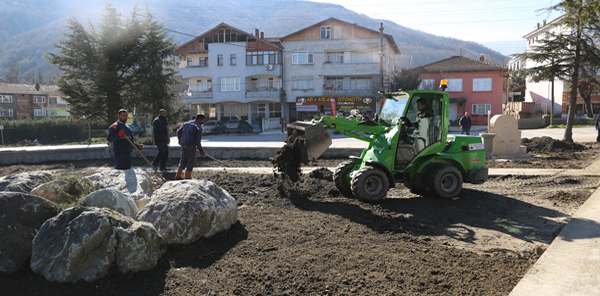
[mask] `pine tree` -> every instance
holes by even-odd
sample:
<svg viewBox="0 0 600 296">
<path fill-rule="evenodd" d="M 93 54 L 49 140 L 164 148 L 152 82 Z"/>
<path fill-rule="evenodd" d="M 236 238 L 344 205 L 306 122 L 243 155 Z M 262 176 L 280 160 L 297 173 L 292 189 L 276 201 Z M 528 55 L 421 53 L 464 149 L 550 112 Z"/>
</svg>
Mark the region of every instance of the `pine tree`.
<svg viewBox="0 0 600 296">
<path fill-rule="evenodd" d="M 68 33 L 55 45 L 60 51 L 56 54 L 46 52 L 46 58 L 64 72 L 57 80 L 60 91 L 68 97 L 64 98 L 73 106 L 70 111 L 73 116 L 103 121 L 107 123 L 113 122 L 119 109 L 126 108 L 132 113 L 149 112 L 155 113 L 161 108 L 172 108 L 176 93 L 167 91 L 174 82 L 172 70 L 163 68 L 163 63 L 174 51 L 175 45 L 172 39 L 168 37 L 162 25 L 154 21 L 149 13 L 142 16 L 136 6 L 130 17 L 124 18 L 112 5 L 108 4 L 100 24 L 95 28 L 90 22 L 88 30 L 75 19 L 69 20 Z"/>
</svg>

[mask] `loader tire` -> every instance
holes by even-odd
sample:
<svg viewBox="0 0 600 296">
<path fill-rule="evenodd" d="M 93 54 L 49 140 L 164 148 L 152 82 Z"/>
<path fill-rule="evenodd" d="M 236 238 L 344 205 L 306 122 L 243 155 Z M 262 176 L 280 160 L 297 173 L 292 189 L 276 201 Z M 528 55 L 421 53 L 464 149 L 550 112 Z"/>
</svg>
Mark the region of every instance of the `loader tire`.
<svg viewBox="0 0 600 296">
<path fill-rule="evenodd" d="M 389 180 L 386 174 L 380 169 L 370 166 L 359 169 L 352 179 L 351 184 L 352 193 L 360 200 L 368 202 L 374 202 L 382 200 L 386 195 L 389 189 Z"/>
<path fill-rule="evenodd" d="M 333 176 L 333 180 L 336 187 L 344 196 L 349 198 L 353 198 L 354 196 L 352 192 L 350 181 L 348 179 L 348 175 L 352 170 L 355 166 L 353 161 L 345 161 L 338 165 L 334 172 Z"/>
<path fill-rule="evenodd" d="M 462 185 L 463 181 L 462 176 L 460 172 L 456 167 L 448 165 L 441 165 L 432 170 L 432 182 L 428 189 L 431 193 L 441 198 L 448 199 L 452 198 L 458 195 L 462 189 Z"/>
</svg>

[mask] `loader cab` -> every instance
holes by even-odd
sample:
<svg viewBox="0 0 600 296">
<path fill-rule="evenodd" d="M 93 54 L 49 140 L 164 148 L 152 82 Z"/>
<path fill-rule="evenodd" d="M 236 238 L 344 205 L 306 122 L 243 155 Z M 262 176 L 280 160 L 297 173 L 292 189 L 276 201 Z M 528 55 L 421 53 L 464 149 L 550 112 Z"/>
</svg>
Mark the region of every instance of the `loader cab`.
<svg viewBox="0 0 600 296">
<path fill-rule="evenodd" d="M 444 113 L 443 115 L 444 105 L 443 94 L 439 92 L 416 91 L 409 94 L 411 94 L 406 111 L 400 125 L 395 165 L 395 169 L 400 170 L 404 169 L 414 158 L 427 148 L 440 142 L 445 138 L 442 134 Z"/>
</svg>

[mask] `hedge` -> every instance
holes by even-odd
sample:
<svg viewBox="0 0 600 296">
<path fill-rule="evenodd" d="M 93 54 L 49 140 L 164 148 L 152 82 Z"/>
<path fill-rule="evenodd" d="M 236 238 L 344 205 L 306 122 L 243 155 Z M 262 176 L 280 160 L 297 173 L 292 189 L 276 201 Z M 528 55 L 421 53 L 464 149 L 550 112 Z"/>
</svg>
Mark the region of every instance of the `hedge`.
<svg viewBox="0 0 600 296">
<path fill-rule="evenodd" d="M 36 139 L 42 144 L 53 144 L 84 141 L 89 138 L 90 126 L 87 121 L 83 120 L 61 119 L 46 119 L 36 120 L 28 119 L 30 120 L 6 121 L 0 121 L 0 125 L 4 126 L 3 135 L 5 145 L 15 144 L 25 140 L 32 141 Z"/>
</svg>

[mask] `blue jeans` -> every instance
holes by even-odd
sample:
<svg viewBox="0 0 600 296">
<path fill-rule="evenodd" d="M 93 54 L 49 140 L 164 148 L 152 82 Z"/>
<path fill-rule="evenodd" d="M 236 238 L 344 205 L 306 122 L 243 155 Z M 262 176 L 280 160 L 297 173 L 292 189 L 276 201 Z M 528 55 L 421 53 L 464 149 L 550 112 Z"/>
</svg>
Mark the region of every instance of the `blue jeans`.
<svg viewBox="0 0 600 296">
<path fill-rule="evenodd" d="M 153 161 L 152 160 L 152 164 L 155 168 L 158 164 L 160 164 L 160 168 L 166 168 L 166 163 L 168 156 L 168 143 L 165 141 L 159 141 L 161 142 L 156 142 L 156 147 L 157 145 L 158 152 Z"/>
</svg>

